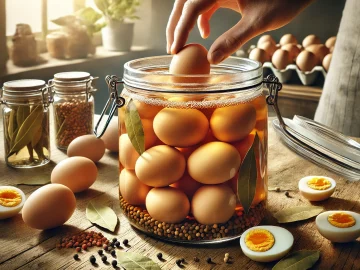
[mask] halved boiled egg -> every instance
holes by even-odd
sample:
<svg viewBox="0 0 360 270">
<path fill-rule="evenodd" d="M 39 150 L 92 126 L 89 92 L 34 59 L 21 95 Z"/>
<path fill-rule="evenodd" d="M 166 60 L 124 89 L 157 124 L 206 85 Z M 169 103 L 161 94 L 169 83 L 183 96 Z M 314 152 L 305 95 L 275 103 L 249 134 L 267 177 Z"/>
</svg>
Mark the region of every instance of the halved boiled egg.
<svg viewBox="0 0 360 270">
<path fill-rule="evenodd" d="M 262 262 L 269 262 L 277 260 L 281 258 L 287 254 L 293 245 L 294 239 L 293 235 L 287 230 L 281 227 L 273 226 L 257 226 L 249 229 L 244 232 L 241 236 L 240 241 L 240 245 L 243 252 L 246 256 L 255 261 Z"/>
<path fill-rule="evenodd" d="M 4 219 L 12 217 L 19 213 L 23 206 L 26 198 L 24 192 L 17 188 L 12 186 L 0 186 L 0 219 Z"/>
<path fill-rule="evenodd" d="M 303 178 L 299 181 L 299 185 L 298 185 L 301 195 L 310 201 L 320 201 L 324 200 L 328 198 L 333 194 L 335 190 L 336 184 L 335 180 L 329 177 L 321 176 L 308 176 Z"/>
<path fill-rule="evenodd" d="M 317 216 L 316 221 L 316 225 L 319 232 L 322 236 L 333 242 L 337 242 L 341 243 L 353 241 L 360 237 L 360 214 L 350 211 L 328 211 L 322 213 Z"/>
</svg>

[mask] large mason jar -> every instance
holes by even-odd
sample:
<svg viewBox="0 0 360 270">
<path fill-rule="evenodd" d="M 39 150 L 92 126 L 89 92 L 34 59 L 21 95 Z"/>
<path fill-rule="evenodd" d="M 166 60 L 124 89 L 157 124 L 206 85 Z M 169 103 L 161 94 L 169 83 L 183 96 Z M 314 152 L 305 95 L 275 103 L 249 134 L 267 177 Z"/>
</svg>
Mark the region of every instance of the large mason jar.
<svg viewBox="0 0 360 270">
<path fill-rule="evenodd" d="M 119 117 L 119 161 L 120 165 L 119 178 L 120 205 L 130 224 L 150 235 L 175 242 L 198 243 L 220 242 L 235 239 L 248 228 L 259 224 L 265 215 L 267 196 L 267 106 L 262 87 L 262 67 L 258 62 L 246 59 L 230 57 L 219 65 L 212 66 L 210 75 L 198 75 L 176 76 L 168 73 L 172 56 L 160 56 L 133 60 L 125 64 L 123 80 L 124 87 L 121 94 L 123 105 L 118 111 Z"/>
<path fill-rule="evenodd" d="M 3 106 L 2 110 L 3 116 L 3 123 L 5 154 L 5 159 L 7 164 L 12 167 L 21 168 L 28 168 L 40 166 L 47 164 L 50 160 L 50 155 L 49 110 L 48 108 L 51 101 L 51 94 L 45 82 L 41 80 L 28 79 L 5 82 L 0 95 Z"/>
</svg>

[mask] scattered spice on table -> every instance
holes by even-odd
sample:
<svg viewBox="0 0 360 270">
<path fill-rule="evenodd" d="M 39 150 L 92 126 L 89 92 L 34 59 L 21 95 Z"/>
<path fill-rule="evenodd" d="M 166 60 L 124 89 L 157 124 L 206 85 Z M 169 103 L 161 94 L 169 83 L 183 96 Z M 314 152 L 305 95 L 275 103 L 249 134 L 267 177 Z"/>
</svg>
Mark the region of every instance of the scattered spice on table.
<svg viewBox="0 0 360 270">
<path fill-rule="evenodd" d="M 209 256 L 206 261 L 206 262 L 210 264 L 211 262 L 212 264 L 212 260 Z"/>
<path fill-rule="evenodd" d="M 111 263 L 114 268 L 117 266 L 117 261 L 115 260 L 113 260 L 112 263 Z"/>
<path fill-rule="evenodd" d="M 101 249 L 97 251 L 99 252 L 98 253 L 100 256 L 103 255 L 103 250 Z"/>
<path fill-rule="evenodd" d="M 158 253 L 157 256 L 158 259 L 161 260 L 163 256 L 162 253 Z"/>
<path fill-rule="evenodd" d="M 292 197 L 288 191 L 286 191 L 285 194 L 286 197 L 291 198 L 292 198 Z"/>
<path fill-rule="evenodd" d="M 105 263 L 107 260 L 107 256 L 103 255 L 101 258 L 101 260 Z"/>
<path fill-rule="evenodd" d="M 120 247 L 120 242 L 118 241 L 116 241 L 115 244 L 116 247 Z"/>
<path fill-rule="evenodd" d="M 90 262 L 93 264 L 95 264 L 96 260 L 95 256 L 93 255 L 91 256 L 90 257 Z"/>
<path fill-rule="evenodd" d="M 112 256 L 115 256 L 116 255 L 116 251 L 114 250 L 112 250 L 111 253 Z"/>
<path fill-rule="evenodd" d="M 68 235 L 62 238 L 59 243 L 55 246 L 59 249 L 64 248 L 75 248 L 79 253 L 81 250 L 81 248 L 85 250 L 93 246 L 97 246 L 101 247 L 102 243 L 107 243 L 105 242 L 109 240 L 100 232 L 100 233 L 92 231 L 88 232 L 83 232 L 73 235 Z M 92 244 L 95 241 L 96 245 Z"/>
<path fill-rule="evenodd" d="M 73 258 L 76 260 L 80 259 L 79 258 L 79 255 L 78 254 L 74 254 Z"/>
<path fill-rule="evenodd" d="M 176 264 L 180 267 L 182 262 L 181 259 L 177 259 L 179 260 L 176 260 Z"/>
<path fill-rule="evenodd" d="M 201 260 L 197 257 L 195 257 L 193 258 L 194 262 L 199 262 Z"/>
<path fill-rule="evenodd" d="M 124 239 L 123 242 L 124 245 L 128 245 L 128 239 Z"/>
</svg>

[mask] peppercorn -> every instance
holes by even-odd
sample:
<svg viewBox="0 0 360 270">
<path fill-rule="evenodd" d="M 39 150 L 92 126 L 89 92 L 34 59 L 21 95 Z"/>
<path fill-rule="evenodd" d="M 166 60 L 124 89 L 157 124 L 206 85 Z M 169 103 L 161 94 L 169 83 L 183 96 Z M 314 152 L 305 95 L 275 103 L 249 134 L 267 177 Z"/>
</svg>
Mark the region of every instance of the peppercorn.
<svg viewBox="0 0 360 270">
<path fill-rule="evenodd" d="M 81 252 L 81 247 L 76 247 L 76 251 L 79 252 Z"/>
<path fill-rule="evenodd" d="M 103 255 L 103 250 L 98 250 L 98 253 L 100 256 Z"/>
<path fill-rule="evenodd" d="M 180 259 L 182 264 L 183 263 L 185 262 L 185 258 L 182 258 Z"/>
<path fill-rule="evenodd" d="M 128 239 L 124 239 L 123 242 L 124 245 L 127 245 L 128 243 Z"/>
<path fill-rule="evenodd" d="M 112 256 L 115 256 L 116 255 L 116 251 L 114 250 L 112 250 L 111 253 Z"/>
<path fill-rule="evenodd" d="M 79 258 L 79 255 L 78 254 L 74 254 L 73 258 L 76 260 L 80 259 Z"/>
<path fill-rule="evenodd" d="M 229 257 L 229 253 L 225 253 L 225 257 Z"/>
<path fill-rule="evenodd" d="M 114 244 L 117 240 L 117 238 L 113 238 L 112 241 Z"/>
<path fill-rule="evenodd" d="M 93 264 L 95 264 L 96 260 L 95 256 L 91 255 L 93 256 L 90 256 L 90 262 Z"/>
<path fill-rule="evenodd" d="M 158 259 L 161 260 L 163 255 L 161 254 L 163 253 L 158 253 L 157 256 Z"/>
<path fill-rule="evenodd" d="M 212 264 L 212 260 L 209 256 L 206 261 L 206 262 L 210 264 L 211 262 Z"/>
<path fill-rule="evenodd" d="M 104 250 L 107 251 L 108 251 L 108 245 L 104 244 L 103 247 Z"/>
<path fill-rule="evenodd" d="M 101 257 L 101 260 L 105 263 L 107 260 L 107 255 L 106 257 L 105 255 Z"/>
<path fill-rule="evenodd" d="M 292 197 L 288 191 L 286 191 L 285 194 L 286 197 L 291 198 L 292 198 Z"/>
<path fill-rule="evenodd" d="M 120 242 L 118 241 L 116 241 L 115 244 L 116 247 L 120 247 Z"/>
<path fill-rule="evenodd" d="M 83 250 L 87 250 L 87 245 L 85 244 L 83 244 L 82 247 Z"/>
<path fill-rule="evenodd" d="M 177 261 L 176 259 L 176 263 L 180 268 L 181 264 L 181 260 L 179 258 Z"/>
<path fill-rule="evenodd" d="M 196 262 L 199 262 L 201 260 L 197 257 L 195 257 L 192 259 Z"/>
<path fill-rule="evenodd" d="M 115 260 L 113 260 L 112 263 L 111 263 L 114 268 L 117 266 L 117 261 Z"/>
</svg>

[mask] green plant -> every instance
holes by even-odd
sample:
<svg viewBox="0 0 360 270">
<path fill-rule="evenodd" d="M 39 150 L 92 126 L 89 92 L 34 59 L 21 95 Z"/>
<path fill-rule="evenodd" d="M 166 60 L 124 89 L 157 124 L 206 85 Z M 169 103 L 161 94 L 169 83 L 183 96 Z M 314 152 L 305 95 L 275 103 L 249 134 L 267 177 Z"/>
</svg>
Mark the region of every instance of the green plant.
<svg viewBox="0 0 360 270">
<path fill-rule="evenodd" d="M 106 21 L 116 20 L 122 22 L 126 19 L 130 19 L 132 20 L 136 19 L 140 19 L 135 15 L 137 8 L 140 4 L 140 0 L 94 0 L 94 2 L 98 9 L 102 12 L 104 16 Z"/>
</svg>

